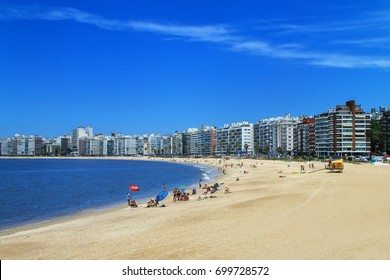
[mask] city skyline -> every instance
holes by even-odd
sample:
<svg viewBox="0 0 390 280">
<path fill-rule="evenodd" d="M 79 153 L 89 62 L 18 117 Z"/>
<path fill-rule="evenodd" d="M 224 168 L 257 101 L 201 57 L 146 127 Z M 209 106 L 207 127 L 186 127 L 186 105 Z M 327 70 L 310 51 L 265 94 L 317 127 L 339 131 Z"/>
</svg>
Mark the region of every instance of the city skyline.
<svg viewBox="0 0 390 280">
<path fill-rule="evenodd" d="M 241 121 L 255 122 L 271 116 L 298 115 L 315 115 L 347 100 L 356 100 L 367 111 L 382 105 L 388 105 L 390 57 L 389 53 L 390 5 L 384 1 L 373 1 L 369 3 L 330 1 L 314 5 L 308 1 L 277 1 L 273 3 L 257 3 L 253 1 L 242 1 L 236 6 L 233 1 L 188 1 L 184 4 L 176 1 L 144 1 L 140 4 L 117 0 L 114 6 L 107 1 L 82 1 L 38 1 L 6 0 L 0 2 L 0 58 L 2 62 L 0 69 L 2 101 L 0 136 L 12 136 L 16 133 L 44 135 L 48 137 L 56 137 L 77 126 L 90 124 L 99 129 L 96 133 L 108 134 L 113 131 L 128 134 L 170 133 L 204 125 L 222 126 L 226 123 Z"/>
</svg>

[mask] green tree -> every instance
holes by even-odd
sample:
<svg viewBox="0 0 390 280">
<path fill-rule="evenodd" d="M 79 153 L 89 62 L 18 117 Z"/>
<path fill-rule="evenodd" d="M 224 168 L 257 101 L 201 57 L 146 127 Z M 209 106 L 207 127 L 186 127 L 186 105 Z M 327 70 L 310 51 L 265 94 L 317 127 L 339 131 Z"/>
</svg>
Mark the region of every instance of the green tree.
<svg viewBox="0 0 390 280">
<path fill-rule="evenodd" d="M 259 144 L 257 143 L 256 142 L 254 146 L 255 150 L 256 156 L 259 154 L 260 150 Z"/>
<path fill-rule="evenodd" d="M 240 143 L 236 142 L 235 145 L 235 150 L 236 154 L 238 154 L 240 146 Z"/>
<path fill-rule="evenodd" d="M 379 151 L 379 147 L 381 144 L 383 138 L 383 134 L 381 130 L 381 126 L 379 121 L 377 120 L 372 120 L 371 123 L 371 129 L 367 131 L 367 135 L 366 135 L 369 139 L 371 143 L 371 152 L 375 152 L 375 153 Z"/>
<path fill-rule="evenodd" d="M 278 147 L 277 150 L 278 154 L 283 154 L 283 149 L 280 147 Z"/>
<path fill-rule="evenodd" d="M 248 144 L 244 144 L 244 148 L 247 155 L 249 146 Z"/>
</svg>

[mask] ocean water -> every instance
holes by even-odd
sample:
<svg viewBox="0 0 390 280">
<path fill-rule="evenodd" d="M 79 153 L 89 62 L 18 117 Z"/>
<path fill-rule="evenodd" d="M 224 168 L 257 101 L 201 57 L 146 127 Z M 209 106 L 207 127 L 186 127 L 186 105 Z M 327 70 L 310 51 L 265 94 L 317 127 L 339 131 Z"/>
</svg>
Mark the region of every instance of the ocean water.
<svg viewBox="0 0 390 280">
<path fill-rule="evenodd" d="M 164 183 L 166 183 L 168 192 L 180 186 L 196 187 L 200 178 L 206 183 L 218 175 L 218 170 L 209 167 L 170 163 L 172 162 L 148 161 L 106 160 L 49 159 L 0 159 L 0 229 L 2 230 L 20 225 L 49 220 L 69 215 L 91 211 L 97 211 L 114 206 L 127 205 L 127 196 L 130 184 L 136 184 L 140 189 L 140 193 L 132 193 L 132 197 L 138 201 L 144 201 L 156 196 L 163 188 Z"/>
</svg>

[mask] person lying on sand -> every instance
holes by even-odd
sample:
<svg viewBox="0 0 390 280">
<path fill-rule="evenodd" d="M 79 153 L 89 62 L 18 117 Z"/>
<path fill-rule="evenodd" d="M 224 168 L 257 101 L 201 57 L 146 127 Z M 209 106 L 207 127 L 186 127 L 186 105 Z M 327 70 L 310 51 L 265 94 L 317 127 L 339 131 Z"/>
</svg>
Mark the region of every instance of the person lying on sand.
<svg viewBox="0 0 390 280">
<path fill-rule="evenodd" d="M 157 207 L 159 205 L 158 201 L 156 201 L 152 198 L 147 204 L 147 206 L 148 208 L 153 207 Z"/>
</svg>

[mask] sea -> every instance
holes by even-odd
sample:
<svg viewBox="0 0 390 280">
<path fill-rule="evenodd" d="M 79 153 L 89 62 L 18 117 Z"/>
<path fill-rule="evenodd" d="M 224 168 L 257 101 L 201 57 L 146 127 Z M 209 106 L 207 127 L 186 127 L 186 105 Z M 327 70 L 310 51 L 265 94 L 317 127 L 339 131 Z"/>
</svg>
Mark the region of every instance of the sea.
<svg viewBox="0 0 390 280">
<path fill-rule="evenodd" d="M 140 187 L 140 192 L 131 193 L 132 198 L 140 202 L 153 198 L 163 190 L 164 182 L 170 192 L 176 187 L 196 188 L 199 179 L 206 183 L 211 181 L 219 174 L 218 170 L 211 167 L 200 165 L 181 164 L 163 161 L 156 161 L 100 159 L 83 160 L 77 159 L 0 159 L 0 231 L 23 225 L 49 221 L 76 214 L 94 212 L 127 204 L 127 198 L 130 183 Z"/>
</svg>

